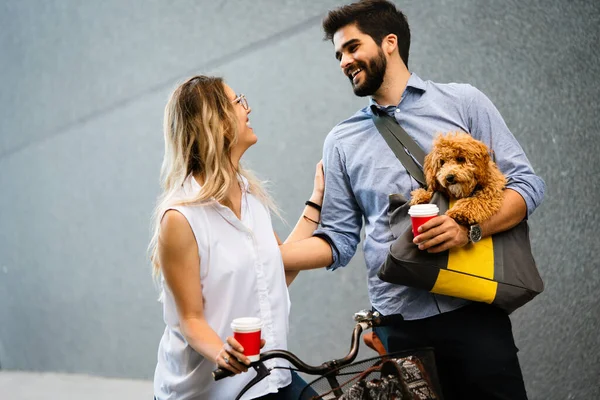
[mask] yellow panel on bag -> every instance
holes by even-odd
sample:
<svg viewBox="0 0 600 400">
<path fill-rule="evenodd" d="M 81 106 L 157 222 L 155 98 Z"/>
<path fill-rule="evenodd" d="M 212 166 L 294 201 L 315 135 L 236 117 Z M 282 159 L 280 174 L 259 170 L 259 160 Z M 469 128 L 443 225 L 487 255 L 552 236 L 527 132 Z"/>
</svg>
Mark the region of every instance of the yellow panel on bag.
<svg viewBox="0 0 600 400">
<path fill-rule="evenodd" d="M 483 302 L 491 304 L 494 300 L 496 295 L 498 283 L 475 277 L 451 271 L 441 269 L 438 276 L 435 284 L 430 291 L 434 293 L 463 298 L 475 301 Z"/>
<path fill-rule="evenodd" d="M 492 237 L 487 237 L 476 243 L 471 243 L 463 247 L 454 248 L 449 251 L 447 269 L 457 271 L 490 279 L 494 279 L 494 259 L 493 242 Z"/>
<path fill-rule="evenodd" d="M 493 241 L 491 235 L 475 243 L 470 243 L 461 248 L 450 248 L 447 269 L 457 271 L 490 279 L 494 279 L 494 260 Z M 449 208 L 452 208 L 456 202 L 455 198 L 449 200 Z"/>
</svg>

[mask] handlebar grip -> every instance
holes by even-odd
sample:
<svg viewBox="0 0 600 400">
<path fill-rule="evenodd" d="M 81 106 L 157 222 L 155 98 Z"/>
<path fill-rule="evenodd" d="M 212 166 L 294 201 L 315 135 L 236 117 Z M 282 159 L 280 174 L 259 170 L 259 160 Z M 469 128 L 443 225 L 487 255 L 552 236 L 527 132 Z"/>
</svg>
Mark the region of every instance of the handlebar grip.
<svg viewBox="0 0 600 400">
<path fill-rule="evenodd" d="M 227 377 L 232 376 L 235 374 L 229 370 L 221 368 L 216 368 L 212 373 L 214 381 L 217 381 Z"/>
</svg>

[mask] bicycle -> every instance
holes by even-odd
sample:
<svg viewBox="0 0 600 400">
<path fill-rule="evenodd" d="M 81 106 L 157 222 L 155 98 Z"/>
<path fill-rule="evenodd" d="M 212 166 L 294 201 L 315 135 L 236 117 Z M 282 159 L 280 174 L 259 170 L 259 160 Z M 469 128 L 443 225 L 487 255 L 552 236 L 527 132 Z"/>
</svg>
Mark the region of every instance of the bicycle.
<svg viewBox="0 0 600 400">
<path fill-rule="evenodd" d="M 342 400 L 396 399 L 443 400 L 434 359 L 432 348 L 422 348 L 387 354 L 380 354 L 379 356 L 354 362 L 358 353 L 360 336 L 366 329 L 389 324 L 397 317 L 391 316 L 387 317 L 368 310 L 363 310 L 354 314 L 355 326 L 352 333 L 350 351 L 345 357 L 328 361 L 318 366 L 312 366 L 305 363 L 294 354 L 284 350 L 271 350 L 260 354 L 260 359 L 249 365 L 256 370 L 257 375 L 244 387 L 236 398 L 238 400 L 253 386 L 270 374 L 270 370 L 264 365 L 264 361 L 275 358 L 283 358 L 296 368 L 288 367 L 292 370 L 319 377 L 307 384 L 300 396 L 301 398 L 310 391 L 317 392 L 311 399 L 331 400 L 335 399 Z M 213 377 L 215 381 L 234 375 L 228 370 L 219 368 L 213 371 Z"/>
</svg>

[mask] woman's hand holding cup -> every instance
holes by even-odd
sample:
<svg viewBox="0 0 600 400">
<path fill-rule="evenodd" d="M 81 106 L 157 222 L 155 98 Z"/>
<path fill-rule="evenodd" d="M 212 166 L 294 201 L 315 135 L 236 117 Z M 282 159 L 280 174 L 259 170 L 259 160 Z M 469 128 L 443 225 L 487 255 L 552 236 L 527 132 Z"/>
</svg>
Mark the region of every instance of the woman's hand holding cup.
<svg viewBox="0 0 600 400">
<path fill-rule="evenodd" d="M 236 374 L 247 371 L 247 367 L 250 363 L 250 361 L 243 353 L 243 347 L 231 336 L 226 338 L 226 342 L 217 355 L 216 362 L 219 367 L 226 369 Z"/>
<path fill-rule="evenodd" d="M 234 337 L 227 337 L 226 342 L 220 351 L 217 355 L 216 360 L 217 365 L 222 368 L 238 374 L 243 372 L 247 372 L 248 368 L 246 367 L 251 364 L 251 360 L 243 354 L 244 350 L 242 346 Z M 260 346 L 261 350 L 267 342 L 263 339 L 261 339 Z"/>
</svg>

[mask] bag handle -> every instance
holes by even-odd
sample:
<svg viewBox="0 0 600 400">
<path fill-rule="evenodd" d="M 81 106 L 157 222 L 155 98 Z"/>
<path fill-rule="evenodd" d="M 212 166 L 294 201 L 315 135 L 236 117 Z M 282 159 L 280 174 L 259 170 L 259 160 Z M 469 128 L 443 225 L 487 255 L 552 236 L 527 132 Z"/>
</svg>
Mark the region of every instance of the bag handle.
<svg viewBox="0 0 600 400">
<path fill-rule="evenodd" d="M 425 153 L 420 147 L 397 122 L 396 120 L 378 109 L 376 105 L 371 105 L 371 109 L 373 114 L 373 120 L 378 130 L 385 140 L 388 145 L 411 176 L 425 188 L 426 182 L 422 167 L 425 157 Z"/>
</svg>

